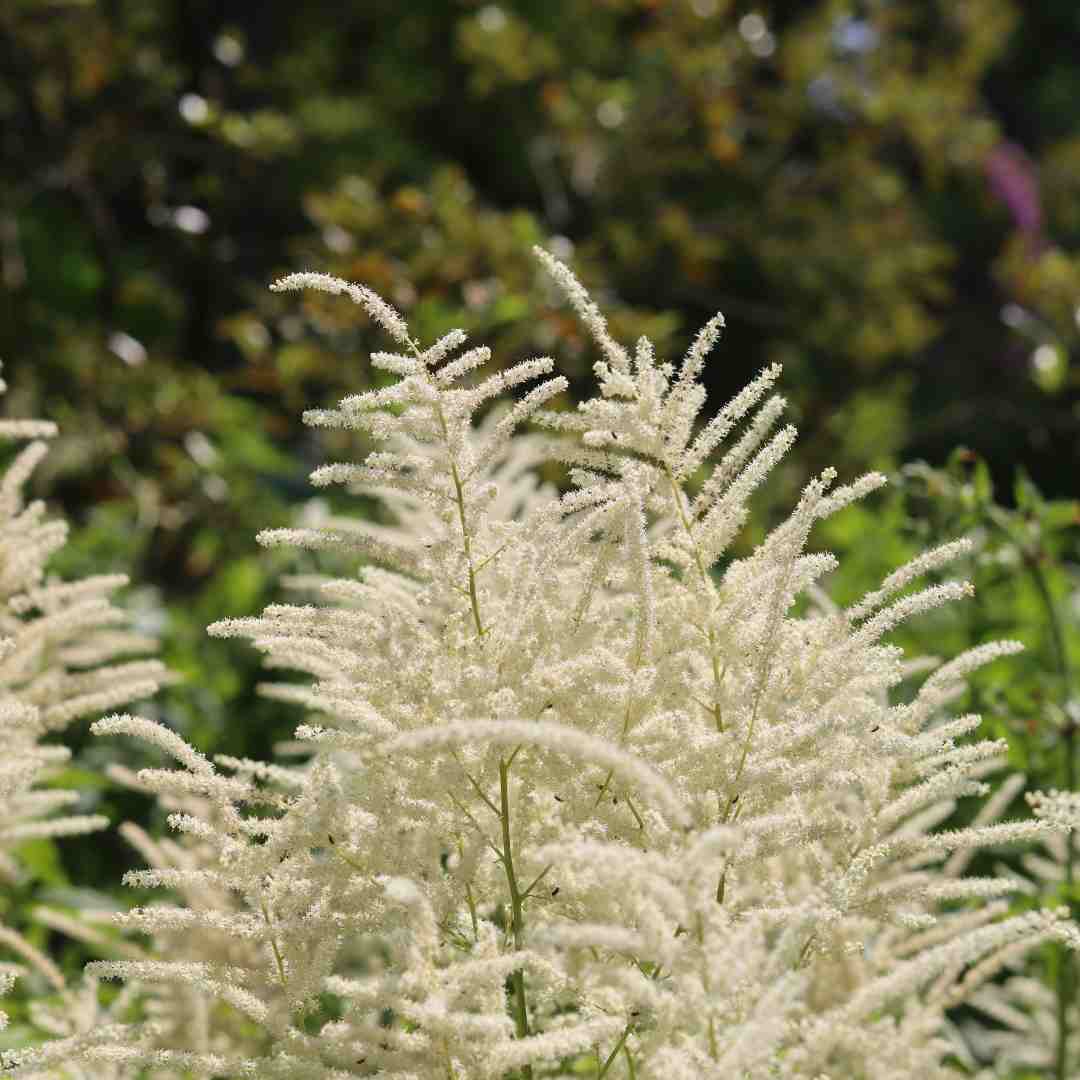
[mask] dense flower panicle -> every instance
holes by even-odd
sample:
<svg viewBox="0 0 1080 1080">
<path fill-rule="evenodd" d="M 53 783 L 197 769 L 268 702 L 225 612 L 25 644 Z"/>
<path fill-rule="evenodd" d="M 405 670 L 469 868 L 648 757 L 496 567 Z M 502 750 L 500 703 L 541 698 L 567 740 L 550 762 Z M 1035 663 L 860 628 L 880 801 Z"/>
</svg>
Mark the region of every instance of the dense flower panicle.
<svg viewBox="0 0 1080 1080">
<path fill-rule="evenodd" d="M 168 677 L 160 661 L 136 658 L 154 649 L 156 642 L 128 628 L 128 615 L 111 604 L 109 596 L 128 582 L 123 575 L 101 575 L 74 582 L 61 582 L 46 575 L 47 560 L 66 542 L 66 523 L 46 518 L 44 503 L 24 500 L 24 486 L 48 449 L 42 440 L 56 435 L 56 426 L 47 422 L 12 420 L 0 422 L 0 441 L 30 441 L 16 453 L 0 480 L 0 743 L 4 750 L 0 766 L 0 884 L 11 885 L 24 875 L 16 850 L 28 839 L 77 835 L 99 830 L 109 823 L 101 815 L 70 812 L 81 801 L 78 792 L 43 786 L 70 757 L 67 749 L 43 739 L 77 720 L 153 694 Z M 0 964 L 0 994 L 7 993 L 19 972 L 32 972 L 54 991 L 67 991 L 63 976 L 51 960 L 12 927 L 0 925 L 0 947 L 17 958 L 17 964 Z M 0 1027 L 7 1021 L 0 1011 Z"/>
<path fill-rule="evenodd" d="M 486 379 L 476 372 L 490 357 L 455 330 L 425 350 L 400 315 L 367 288 L 319 274 L 293 274 L 275 285 L 349 295 L 402 349 L 371 358 L 398 381 L 306 415 L 308 424 L 359 431 L 379 445 L 362 463 L 328 463 L 312 479 L 381 500 L 387 517 L 360 521 L 313 510 L 297 528 L 262 533 L 259 541 L 363 556 L 355 576 L 309 575 L 291 582 L 307 599 L 213 625 L 212 634 L 248 637 L 273 667 L 301 673 L 302 683 L 270 682 L 265 692 L 307 710 L 296 734 L 306 760 L 291 766 L 204 757 L 149 721 L 112 716 L 95 729 L 151 740 L 179 764 L 128 778 L 164 799 L 181 842 L 139 840 L 151 865 L 128 882 L 172 890 L 181 900 L 133 909 L 119 921 L 156 937 L 154 953 L 93 965 L 93 975 L 182 988 L 219 1019 L 185 1042 L 182 1024 L 119 1024 L 101 1038 L 69 1041 L 66 1060 L 174 1075 L 486 1080 L 579 1074 L 648 1080 L 716 1078 L 940 1077 L 958 1045 L 945 1013 L 1032 944 L 1053 939 L 1075 948 L 1076 933 L 1056 910 L 1007 917 L 1008 880 L 962 876 L 974 848 L 1054 837 L 1075 815 L 1058 797 L 1033 822 L 999 823 L 1015 784 L 966 829 L 944 829 L 959 799 L 986 794 L 1005 745 L 968 739 L 978 721 L 947 712 L 970 670 L 1016 650 L 1014 642 L 980 647 L 940 667 L 894 706 L 889 697 L 916 672 L 884 637 L 903 621 L 968 595 L 962 581 L 909 589 L 966 550 L 963 540 L 918 557 L 846 611 L 828 603 L 820 584 L 836 560 L 807 550 L 814 524 L 883 484 L 877 473 L 836 488 L 831 470 L 808 482 L 794 511 L 746 557 L 729 556 L 752 494 L 795 441 L 769 367 L 706 422 L 700 371 L 724 324 L 719 315 L 704 327 L 677 371 L 643 339 L 626 350 L 567 266 L 538 253 L 597 345 L 599 395 L 570 411 L 544 408 L 566 387 L 549 358 L 522 361 Z M 570 488 L 561 494 L 537 481 L 536 466 L 553 459 L 569 467 Z M 18 1059 L 29 1076 L 62 1060 L 48 1046 Z M 515 433 L 529 419 L 548 429 L 545 436 Z M 521 386 L 512 404 L 493 400 Z"/>
</svg>

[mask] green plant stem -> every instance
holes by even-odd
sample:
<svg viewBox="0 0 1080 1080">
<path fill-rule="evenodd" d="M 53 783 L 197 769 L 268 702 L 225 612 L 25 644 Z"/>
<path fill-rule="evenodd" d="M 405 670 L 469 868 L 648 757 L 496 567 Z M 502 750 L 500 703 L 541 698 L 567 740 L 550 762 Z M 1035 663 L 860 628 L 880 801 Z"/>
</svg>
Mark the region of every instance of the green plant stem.
<svg viewBox="0 0 1080 1080">
<path fill-rule="evenodd" d="M 630 729 L 634 703 L 633 682 L 631 680 L 631 688 L 628 692 L 620 739 L 620 745 L 625 739 Z M 610 768 L 601 786 L 596 800 L 593 809 L 599 807 L 609 789 L 614 773 Z M 633 666 L 633 673 L 635 677 L 641 665 L 642 657 L 642 650 L 640 640 L 635 652 Z"/>
<path fill-rule="evenodd" d="M 719 1052 L 714 1019 L 710 1012 L 707 1029 L 710 1055 L 714 1061 L 718 1060 Z M 699 911 L 696 919 L 695 936 L 699 946 L 704 952 L 704 926 L 702 917 Z M 711 990 L 707 960 L 702 969 L 702 983 L 707 1000 L 711 995 Z"/>
<path fill-rule="evenodd" d="M 474 938 L 474 942 L 478 942 L 478 920 L 476 903 L 472 893 L 471 884 L 467 881 L 465 884 L 465 892 L 470 915 L 472 930 Z"/>
<path fill-rule="evenodd" d="M 505 870 L 511 903 L 511 928 L 516 952 L 523 948 L 523 895 L 517 882 L 512 853 L 510 808 L 509 797 L 509 763 L 504 759 L 499 760 L 500 814 L 502 833 L 502 862 Z M 517 1038 L 525 1038 L 530 1034 L 529 1029 L 526 990 L 523 970 L 518 969 L 511 976 L 514 1018 Z M 532 1080 L 533 1075 L 531 1065 L 526 1065 L 521 1072 L 525 1080 Z"/>
<path fill-rule="evenodd" d="M 273 925 L 268 907 L 264 901 L 260 900 L 261 910 L 266 924 L 271 931 L 270 938 L 270 942 L 275 960 L 281 985 L 283 988 L 287 987 L 287 978 L 282 955 L 273 932 Z"/>
<path fill-rule="evenodd" d="M 680 521 L 690 543 L 695 563 L 703 584 L 715 598 L 715 586 L 704 564 L 700 549 L 683 505 L 682 497 L 679 486 L 669 466 L 665 463 L 664 470 L 670 485 Z M 717 731 L 722 734 L 724 730 L 720 700 L 720 690 L 726 669 L 721 670 L 718 657 L 714 629 L 709 626 L 707 633 L 714 684 L 714 703 L 711 709 Z"/>
<path fill-rule="evenodd" d="M 1069 949 L 1063 945 L 1059 945 L 1059 962 L 1057 982 L 1057 1004 L 1058 1034 L 1056 1050 L 1056 1080 L 1067 1080 L 1068 1069 L 1067 1065 L 1069 1032 L 1068 1027 L 1068 1015 L 1073 996 L 1073 970 L 1072 955 Z M 1075 722 L 1068 716 L 1063 736 L 1064 772 L 1064 789 L 1070 791 L 1075 790 Z M 1070 830 L 1065 837 L 1066 849 L 1064 876 L 1067 899 L 1071 910 L 1074 873 L 1074 853 L 1073 834 Z"/>
<path fill-rule="evenodd" d="M 478 636 L 482 638 L 485 632 L 480 615 L 475 569 L 473 563 L 471 548 L 471 540 L 467 528 L 465 512 L 463 487 L 460 480 L 455 462 L 451 461 L 451 471 L 455 489 L 460 521 L 462 529 L 464 550 L 468 569 L 468 592 L 475 624 Z"/>
<path fill-rule="evenodd" d="M 447 427 L 441 406 L 435 406 L 443 437 L 446 442 L 460 525 L 462 530 L 462 539 L 468 574 L 468 594 L 478 637 L 483 638 L 485 632 L 480 613 L 477 586 L 477 571 L 474 565 L 469 531 L 466 517 L 464 491 L 456 463 L 449 450 L 449 440 Z"/>
<path fill-rule="evenodd" d="M 1016 534 L 1006 514 L 990 508 L 985 519 L 1008 538 L 1023 555 L 1025 568 L 1029 573 L 1045 612 L 1061 683 L 1066 718 L 1062 733 L 1062 787 L 1068 792 L 1076 789 L 1076 723 L 1067 708 L 1073 697 L 1072 672 L 1068 657 L 1064 627 L 1040 561 L 1040 551 L 1026 544 L 1023 537 Z M 1073 960 L 1070 951 L 1063 945 L 1059 945 L 1056 981 L 1057 1027 L 1054 1073 L 1055 1080 L 1068 1080 L 1069 1010 L 1074 994 Z M 1065 837 L 1064 883 L 1069 907 L 1073 909 L 1072 892 L 1075 874 L 1075 851 L 1073 834 L 1070 830 Z"/>
<path fill-rule="evenodd" d="M 1068 658 L 1064 630 L 1045 575 L 1038 561 L 1038 553 L 1025 551 L 1025 562 L 1046 613 L 1062 684 L 1062 694 L 1067 707 L 1072 696 L 1072 676 Z M 1055 1080 L 1068 1080 L 1069 1011 L 1074 995 L 1074 972 L 1071 952 L 1063 945 L 1059 945 L 1056 986 L 1057 1008 L 1057 1039 L 1055 1051 Z M 1075 747 L 1076 723 L 1066 708 L 1062 740 L 1062 786 L 1065 791 L 1074 791 L 1076 787 Z M 1067 902 L 1072 910 L 1072 896 L 1075 854 L 1073 834 L 1071 830 L 1065 836 L 1065 853 L 1064 880 Z"/>
<path fill-rule="evenodd" d="M 627 1024 L 620 1036 L 613 1049 L 597 1072 L 597 1080 L 603 1080 L 622 1049 L 632 1029 L 631 1025 Z"/>
<path fill-rule="evenodd" d="M 471 544 L 471 539 L 468 527 L 465 508 L 464 487 L 457 467 L 457 463 L 451 451 L 448 428 L 441 404 L 436 403 L 435 411 L 446 448 L 453 483 L 468 573 L 468 586 L 467 590 L 478 637 L 483 638 L 485 633 L 480 613 L 476 579 L 478 571 L 474 565 Z M 419 359 L 422 354 L 418 344 L 410 339 L 409 345 L 414 355 Z"/>
</svg>

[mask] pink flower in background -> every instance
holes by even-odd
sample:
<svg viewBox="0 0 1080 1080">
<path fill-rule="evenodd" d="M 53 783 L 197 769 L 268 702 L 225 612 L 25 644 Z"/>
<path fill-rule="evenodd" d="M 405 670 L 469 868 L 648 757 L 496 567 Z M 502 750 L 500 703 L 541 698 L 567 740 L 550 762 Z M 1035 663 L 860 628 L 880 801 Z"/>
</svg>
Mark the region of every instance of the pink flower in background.
<svg viewBox="0 0 1080 1080">
<path fill-rule="evenodd" d="M 1034 164 L 1021 146 L 1011 141 L 1002 140 L 987 155 L 984 166 L 991 190 L 1010 210 L 1016 226 L 1027 238 L 1032 255 L 1041 251 L 1046 242 L 1043 232 L 1044 221 L 1040 197 L 1038 175 Z"/>
</svg>

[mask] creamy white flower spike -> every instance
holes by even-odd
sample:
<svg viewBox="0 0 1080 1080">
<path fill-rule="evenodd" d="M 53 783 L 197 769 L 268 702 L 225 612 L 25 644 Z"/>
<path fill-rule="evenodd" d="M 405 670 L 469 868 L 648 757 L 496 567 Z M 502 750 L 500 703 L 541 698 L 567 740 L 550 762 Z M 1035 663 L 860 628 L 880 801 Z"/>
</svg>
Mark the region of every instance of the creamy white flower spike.
<svg viewBox="0 0 1080 1080">
<path fill-rule="evenodd" d="M 102 815 L 70 812 L 80 801 L 79 793 L 47 786 L 71 756 L 66 748 L 43 740 L 75 721 L 153 694 L 168 677 L 162 663 L 137 657 L 154 649 L 156 642 L 129 629 L 127 615 L 109 601 L 111 594 L 128 583 L 124 575 L 102 575 L 64 583 L 46 574 L 48 560 L 67 540 L 67 524 L 47 518 L 43 502 L 26 502 L 23 489 L 47 451 L 45 440 L 58 434 L 54 424 L 42 421 L 0 420 L 0 442 L 34 440 L 17 452 L 0 479 L 0 749 L 0 887 L 10 887 L 25 877 L 18 850 L 26 841 L 87 834 L 101 830 L 109 823 Z M 0 998 L 10 992 L 18 974 L 34 973 L 58 993 L 69 994 L 62 973 L 47 955 L 10 927 L 0 924 Z M 0 1010 L 0 1027 L 7 1021 Z"/>
<path fill-rule="evenodd" d="M 258 539 L 328 552 L 327 572 L 293 580 L 303 600 L 211 626 L 214 635 L 248 637 L 273 668 L 297 671 L 301 681 L 268 683 L 266 693 L 305 708 L 294 746 L 307 760 L 293 767 L 203 757 L 147 723 L 117 716 L 97 726 L 155 742 L 180 764 L 127 778 L 164 800 L 179 842 L 130 835 L 151 865 L 128 881 L 175 890 L 180 900 L 134 909 L 119 921 L 155 940 L 154 954 L 94 965 L 93 973 L 189 994 L 207 1017 L 201 1028 L 128 1023 L 16 1056 L 22 1075 L 50 1075 L 62 1062 L 133 1078 L 145 1067 L 159 1075 L 496 1080 L 585 1075 L 612 1080 L 821 1080 L 826 1077 L 945 1079 L 958 1048 L 945 1012 L 1026 947 L 1052 939 L 1075 948 L 1076 933 L 1056 910 L 1006 917 L 1011 880 L 959 876 L 975 847 L 1050 839 L 1078 814 L 1068 798 L 1048 797 L 1035 821 L 999 823 L 1014 784 L 965 830 L 946 827 L 959 799 L 981 796 L 1005 746 L 970 740 L 978 719 L 945 711 L 968 672 L 1017 648 L 1012 642 L 971 650 L 892 705 L 889 698 L 917 669 L 883 638 L 903 621 L 969 595 L 962 581 L 908 589 L 968 549 L 962 540 L 911 561 L 847 612 L 829 604 L 819 582 L 837 560 L 809 550 L 814 524 L 883 484 L 877 473 L 836 488 L 832 470 L 808 482 L 796 507 L 750 554 L 730 554 L 753 493 L 795 442 L 770 366 L 708 420 L 701 372 L 724 324 L 718 315 L 696 337 L 678 371 L 645 340 L 623 347 L 568 266 L 537 253 L 597 345 L 599 394 L 572 409 L 554 406 L 566 384 L 547 357 L 479 375 L 491 355 L 454 330 L 425 349 L 399 313 L 366 288 L 320 274 L 292 274 L 275 285 L 349 295 L 403 350 L 370 358 L 398 381 L 304 416 L 308 424 L 360 432 L 378 445 L 364 461 L 324 464 L 312 480 L 380 501 L 377 521 L 326 514 Z M 538 480 L 537 469 L 552 461 L 568 464 L 571 487 L 560 494 Z M 530 419 L 549 429 L 544 437 L 519 432 Z"/>
</svg>

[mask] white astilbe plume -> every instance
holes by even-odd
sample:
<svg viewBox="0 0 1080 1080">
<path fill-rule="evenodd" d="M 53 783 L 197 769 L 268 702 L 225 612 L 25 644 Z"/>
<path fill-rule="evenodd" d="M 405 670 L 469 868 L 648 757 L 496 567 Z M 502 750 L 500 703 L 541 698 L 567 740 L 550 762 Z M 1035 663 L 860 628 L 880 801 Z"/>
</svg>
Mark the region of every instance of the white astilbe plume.
<svg viewBox="0 0 1080 1080">
<path fill-rule="evenodd" d="M 1001 949 L 967 974 L 964 1000 L 990 1023 L 967 1023 L 961 1027 L 972 1052 L 972 1063 L 983 1066 L 977 1073 L 981 1080 L 996 1080 L 1023 1072 L 1053 1074 L 1072 1076 L 1080 1073 L 1080 1048 L 1075 1033 L 1080 1025 L 1080 1002 L 1061 988 L 1061 973 L 1057 972 L 1057 987 L 1035 972 L 1029 948 L 1016 946 Z M 1021 876 L 1014 883 L 1031 900 L 1051 904 L 1055 897 L 1067 896 L 1074 873 L 1076 836 L 1058 831 L 1046 835 L 1037 849 L 1023 853 L 1020 859 Z M 1053 791 L 1027 794 L 1027 800 L 1036 818 L 1074 831 L 1080 827 L 1080 796 L 1071 791 Z M 1015 773 L 1008 787 L 1003 786 L 1002 797 L 1010 802 L 1024 788 L 1024 776 Z M 1041 940 L 1075 947 L 1074 942 L 1054 933 L 1044 933 Z M 1078 933 L 1072 923 L 1072 939 Z"/>
<path fill-rule="evenodd" d="M 600 394 L 572 411 L 542 410 L 566 385 L 550 377 L 497 410 L 490 399 L 552 371 L 551 359 L 525 360 L 487 379 L 475 373 L 490 357 L 456 330 L 425 350 L 397 312 L 365 288 L 317 274 L 290 275 L 278 288 L 308 286 L 353 297 L 402 349 L 371 360 L 399 381 L 305 416 L 309 424 L 361 431 L 381 444 L 362 464 L 330 463 L 313 480 L 382 499 L 393 524 L 329 518 L 262 534 L 260 540 L 360 556 L 356 575 L 295 580 L 318 599 L 213 625 L 215 635 L 249 637 L 271 665 L 306 677 L 267 690 L 307 710 L 296 736 L 310 758 L 295 769 L 204 759 L 148 723 L 116 717 L 98 728 L 155 740 L 181 767 L 140 772 L 137 783 L 197 809 L 173 813 L 172 827 L 204 848 L 199 863 L 159 862 L 133 881 L 177 890 L 185 900 L 131 911 L 121 921 L 175 945 L 152 963 L 96 965 L 95 973 L 193 988 L 260 1036 L 228 1046 L 158 1046 L 138 1024 L 69 1056 L 221 1076 L 498 1080 L 580 1075 L 648 1080 L 944 1077 L 956 1042 L 946 1014 L 999 956 L 1052 938 L 1072 947 L 1074 933 L 1055 910 L 1006 918 L 1008 882 L 960 875 L 973 849 L 1040 839 L 1068 822 L 997 823 L 998 807 L 967 829 L 946 828 L 958 800 L 985 794 L 1005 746 L 970 740 L 978 719 L 947 713 L 967 673 L 1019 646 L 982 646 L 938 670 L 899 706 L 889 698 L 911 669 L 884 637 L 901 622 L 968 595 L 965 583 L 917 584 L 966 548 L 960 543 L 915 560 L 846 612 L 824 602 L 797 613 L 836 560 L 807 550 L 813 524 L 882 484 L 876 473 L 836 488 L 831 470 L 808 482 L 794 511 L 745 559 L 725 555 L 748 514 L 748 499 L 793 443 L 770 367 L 706 421 L 700 371 L 724 324 L 718 316 L 699 334 L 678 372 L 644 339 L 627 351 L 567 267 L 539 253 L 597 344 Z M 570 466 L 571 488 L 561 496 L 529 479 L 543 447 L 515 429 L 532 418 L 552 431 L 543 453 Z M 234 953 L 200 954 L 194 940 L 218 934 L 237 944 Z"/>
<path fill-rule="evenodd" d="M 23 488 L 47 450 L 44 440 L 56 434 L 54 425 L 40 421 L 0 420 L 0 440 L 6 443 L 29 441 L 16 453 L 0 480 L 0 747 L 0 887 L 13 885 L 24 874 L 16 853 L 19 845 L 31 839 L 78 835 L 104 828 L 108 820 L 99 815 L 71 812 L 80 799 L 77 792 L 42 785 L 68 760 L 69 751 L 44 739 L 75 721 L 154 693 L 167 676 L 159 661 L 137 658 L 155 648 L 156 642 L 129 629 L 127 614 L 112 605 L 109 596 L 128 581 L 121 575 L 104 575 L 64 583 L 45 574 L 49 558 L 66 542 L 66 523 L 46 517 L 44 503 L 24 500 Z M 11 927 L 0 926 L 0 998 L 11 989 L 10 977 L 19 970 L 34 972 L 54 991 L 65 991 L 64 977 L 52 962 Z M 7 1021 L 0 1011 L 0 1026 Z"/>
</svg>

